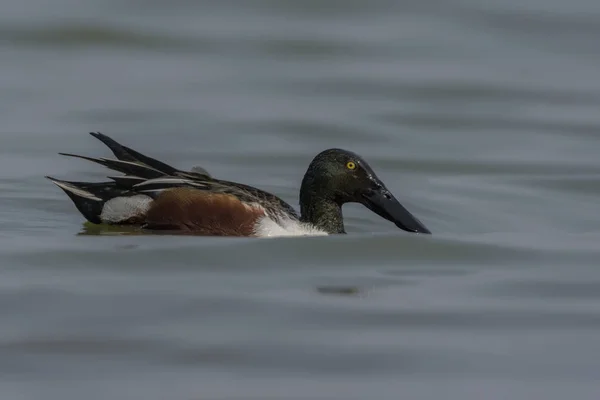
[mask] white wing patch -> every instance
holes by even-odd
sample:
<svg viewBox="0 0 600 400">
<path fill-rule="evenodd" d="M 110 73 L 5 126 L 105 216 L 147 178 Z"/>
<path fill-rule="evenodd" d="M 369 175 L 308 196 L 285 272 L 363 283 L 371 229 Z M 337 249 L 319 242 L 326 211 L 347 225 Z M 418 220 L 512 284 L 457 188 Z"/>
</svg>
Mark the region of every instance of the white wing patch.
<svg viewBox="0 0 600 400">
<path fill-rule="evenodd" d="M 137 217 L 146 213 L 150 206 L 153 200 L 149 197 L 144 195 L 134 195 L 136 196 L 122 197 L 116 197 L 106 202 L 102 210 L 100 217 L 103 222 L 108 223 L 113 223 L 113 224 L 121 222 L 133 217 Z"/>
<path fill-rule="evenodd" d="M 278 223 L 268 217 L 262 217 L 257 223 L 255 227 L 255 234 L 259 237 L 274 237 L 297 236 L 324 236 L 329 234 L 309 224 L 286 218 L 282 219 L 281 223 Z"/>
</svg>

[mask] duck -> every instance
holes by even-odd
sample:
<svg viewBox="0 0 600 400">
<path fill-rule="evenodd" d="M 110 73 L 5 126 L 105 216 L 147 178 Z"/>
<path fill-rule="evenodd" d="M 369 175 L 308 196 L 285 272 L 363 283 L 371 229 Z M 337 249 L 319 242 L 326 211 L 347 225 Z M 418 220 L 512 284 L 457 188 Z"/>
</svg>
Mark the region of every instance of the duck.
<svg viewBox="0 0 600 400">
<path fill-rule="evenodd" d="M 99 140 L 111 150 L 115 158 L 96 158 L 69 153 L 58 153 L 64 156 L 78 158 L 99 164 L 123 175 L 106 176 L 110 181 L 98 182 L 69 181 L 45 176 L 68 196 L 85 219 L 93 224 L 128 225 L 152 232 L 177 233 L 210 236 L 272 237 L 285 236 L 314 236 L 346 234 L 341 206 L 347 203 L 359 203 L 404 231 L 419 234 L 431 234 L 430 230 L 398 201 L 365 160 L 354 152 L 337 148 L 327 149 L 316 155 L 310 163 L 301 182 L 299 196 L 300 214 L 288 203 L 275 195 L 249 185 L 218 179 L 200 166 L 186 172 L 134 150 L 99 132 L 89 132 L 92 136 Z"/>
</svg>

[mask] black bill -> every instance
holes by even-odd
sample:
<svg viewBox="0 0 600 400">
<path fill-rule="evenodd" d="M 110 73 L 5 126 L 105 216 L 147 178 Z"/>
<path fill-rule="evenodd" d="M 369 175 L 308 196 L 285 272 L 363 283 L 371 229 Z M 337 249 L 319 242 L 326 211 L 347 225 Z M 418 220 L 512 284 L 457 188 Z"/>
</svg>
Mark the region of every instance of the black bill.
<svg viewBox="0 0 600 400">
<path fill-rule="evenodd" d="M 431 234 L 431 232 L 394 197 L 385 187 L 380 187 L 382 188 L 367 191 L 362 196 L 364 200 L 363 204 L 372 211 L 384 218 L 392 222 L 401 229 L 409 232 Z"/>
</svg>

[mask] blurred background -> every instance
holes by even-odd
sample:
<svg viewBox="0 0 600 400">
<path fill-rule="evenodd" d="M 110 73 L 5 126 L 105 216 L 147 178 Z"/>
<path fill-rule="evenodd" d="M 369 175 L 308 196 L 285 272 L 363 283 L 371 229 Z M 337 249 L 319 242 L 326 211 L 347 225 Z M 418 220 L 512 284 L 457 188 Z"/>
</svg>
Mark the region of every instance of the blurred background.
<svg viewBox="0 0 600 400">
<path fill-rule="evenodd" d="M 600 1 L 508 0 L 492 2 L 465 0 L 258 0 L 254 1 L 130 0 L 4 0 L 0 8 L 0 387 L 1 399 L 398 399 L 597 399 L 599 394 L 600 260 Z M 109 171 L 91 163 L 57 156 L 59 151 L 102 157 L 111 153 L 89 133 L 98 130 L 128 146 L 181 168 L 203 167 L 216 177 L 246 183 L 271 191 L 297 207 L 300 181 L 312 157 L 327 147 L 341 147 L 362 154 L 397 197 L 434 232 L 431 238 L 407 234 L 359 205 L 344 206 L 348 236 L 264 240 L 133 236 L 90 229 L 68 198 L 43 175 L 72 180 L 103 180 Z"/>
</svg>

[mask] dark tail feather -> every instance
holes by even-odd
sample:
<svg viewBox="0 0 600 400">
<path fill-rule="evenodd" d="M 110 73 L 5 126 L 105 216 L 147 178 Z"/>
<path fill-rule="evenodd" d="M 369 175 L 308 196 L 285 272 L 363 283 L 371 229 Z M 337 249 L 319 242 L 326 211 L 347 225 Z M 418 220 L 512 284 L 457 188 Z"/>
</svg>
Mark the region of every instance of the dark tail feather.
<svg viewBox="0 0 600 400">
<path fill-rule="evenodd" d="M 102 158 L 95 158 L 84 156 L 68 153 L 62 153 L 61 151 L 60 155 L 82 159 L 97 163 L 113 170 L 129 175 L 138 176 L 147 179 L 153 179 L 161 177 L 165 175 L 164 173 L 153 168 L 142 164 L 138 164 L 134 162 L 108 159 Z"/>
<path fill-rule="evenodd" d="M 73 202 L 82 215 L 90 222 L 96 224 L 101 224 L 102 222 L 100 218 L 104 204 L 106 200 L 98 196 L 86 187 L 88 185 L 97 185 L 97 189 L 102 185 L 113 185 L 116 183 L 112 182 L 93 184 L 89 184 L 81 182 L 72 182 L 60 180 L 46 175 L 47 178 L 64 191 Z"/>
<path fill-rule="evenodd" d="M 90 134 L 104 143 L 113 153 L 119 160 L 142 163 L 147 165 L 161 172 L 166 175 L 174 175 L 178 170 L 172 166 L 140 153 L 130 148 L 120 144 L 108 136 L 98 132 L 90 132 Z"/>
<path fill-rule="evenodd" d="M 185 176 L 188 172 L 179 170 L 167 164 L 138 152 L 126 146 L 124 146 L 108 136 L 99 132 L 90 132 L 90 134 L 105 144 L 119 160 L 133 162 L 141 163 L 162 172 L 164 175 L 177 176 Z M 199 167 L 194 167 L 191 171 L 194 175 L 211 178 L 210 174 L 203 168 Z"/>
<path fill-rule="evenodd" d="M 108 178 L 114 180 L 117 186 L 126 189 L 132 189 L 134 185 L 145 182 L 146 180 L 147 179 L 135 176 L 109 176 Z"/>
</svg>

